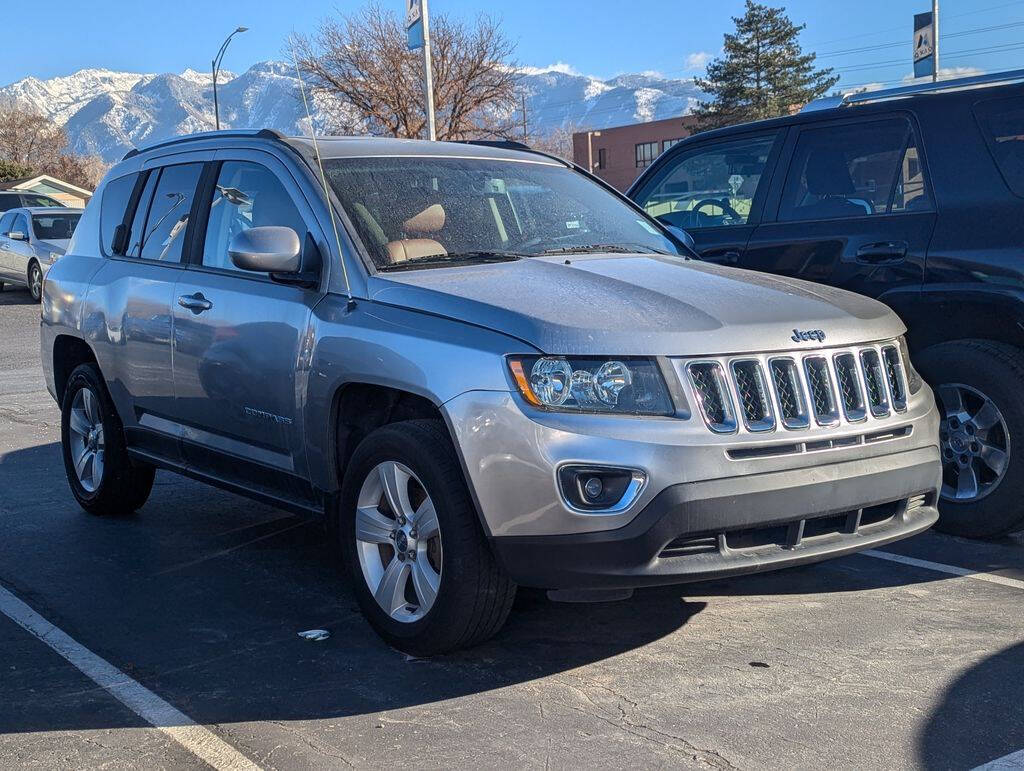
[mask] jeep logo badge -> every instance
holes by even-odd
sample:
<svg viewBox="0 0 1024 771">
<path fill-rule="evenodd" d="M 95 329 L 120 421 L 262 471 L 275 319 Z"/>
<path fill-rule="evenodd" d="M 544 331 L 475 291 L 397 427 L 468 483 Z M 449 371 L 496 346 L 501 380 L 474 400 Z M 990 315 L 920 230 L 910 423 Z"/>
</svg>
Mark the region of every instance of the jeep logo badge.
<svg viewBox="0 0 1024 771">
<path fill-rule="evenodd" d="M 823 330 L 818 329 L 812 330 L 800 330 L 794 329 L 791 338 L 794 342 L 804 342 L 814 340 L 820 343 L 824 342 L 826 336 Z"/>
</svg>

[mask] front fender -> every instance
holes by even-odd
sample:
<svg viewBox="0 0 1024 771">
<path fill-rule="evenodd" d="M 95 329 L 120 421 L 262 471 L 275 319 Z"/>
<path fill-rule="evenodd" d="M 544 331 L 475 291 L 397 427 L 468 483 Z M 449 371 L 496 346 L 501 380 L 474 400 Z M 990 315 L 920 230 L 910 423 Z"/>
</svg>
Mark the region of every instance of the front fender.
<svg viewBox="0 0 1024 771">
<path fill-rule="evenodd" d="M 511 337 L 458 321 L 360 299 L 351 307 L 345 297 L 330 295 L 314 308 L 311 330 L 313 341 L 308 353 L 309 383 L 304 415 L 307 440 L 307 459 L 314 486 L 330 493 L 338 486 L 332 465 L 335 438 L 334 411 L 336 398 L 342 387 L 354 383 L 373 384 L 413 393 L 438 406 L 470 390 L 510 391 L 503 358 L 509 353 L 535 353 L 531 347 Z"/>
</svg>

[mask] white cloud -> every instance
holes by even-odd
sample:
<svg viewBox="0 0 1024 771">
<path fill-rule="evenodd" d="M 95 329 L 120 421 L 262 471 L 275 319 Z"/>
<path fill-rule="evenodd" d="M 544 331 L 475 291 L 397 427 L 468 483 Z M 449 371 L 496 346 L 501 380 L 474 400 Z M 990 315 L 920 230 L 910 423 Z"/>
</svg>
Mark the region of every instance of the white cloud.
<svg viewBox="0 0 1024 771">
<path fill-rule="evenodd" d="M 939 80 L 954 78 L 967 77 L 984 74 L 986 72 L 978 67 L 963 66 L 959 67 L 940 67 L 939 72 Z M 904 76 L 903 83 L 911 83 L 916 80 L 912 72 Z"/>
<path fill-rule="evenodd" d="M 569 75 L 580 75 L 581 73 L 569 64 L 559 61 L 545 67 L 539 67 L 523 66 L 519 67 L 520 72 L 527 75 L 537 75 L 554 72 Z"/>
<path fill-rule="evenodd" d="M 708 62 L 713 58 L 713 54 L 703 51 L 688 53 L 685 62 L 685 69 L 689 71 L 697 71 L 704 70 Z"/>
</svg>

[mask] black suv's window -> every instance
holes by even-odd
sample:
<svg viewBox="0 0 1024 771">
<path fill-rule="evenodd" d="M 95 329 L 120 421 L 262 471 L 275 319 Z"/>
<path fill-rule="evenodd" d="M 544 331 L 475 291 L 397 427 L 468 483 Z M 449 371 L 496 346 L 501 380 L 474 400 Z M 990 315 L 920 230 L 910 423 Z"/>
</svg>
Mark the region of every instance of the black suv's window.
<svg viewBox="0 0 1024 771">
<path fill-rule="evenodd" d="M 132 230 L 133 248 L 131 255 L 157 261 L 180 262 L 189 217 L 196 188 L 203 169 L 202 162 L 163 167 L 160 171 L 158 180 L 156 171 L 150 173 L 143 196 L 140 200 Z M 135 227 L 140 223 L 139 214 L 147 203 L 147 193 L 152 188 L 151 199 L 148 203 L 148 214 L 145 218 L 145 229 Z M 140 243 L 137 233 L 144 233 Z"/>
<path fill-rule="evenodd" d="M 688 229 L 746 224 L 777 132 L 766 134 L 697 148 L 669 160 L 656 178 L 637 199 L 649 214 L 669 224 Z"/>
<path fill-rule="evenodd" d="M 6 211 L 13 208 L 17 208 L 21 206 L 20 197 L 18 194 L 10 193 L 0 193 L 0 211 Z"/>
<path fill-rule="evenodd" d="M 1024 98 L 1014 97 L 981 102 L 974 107 L 975 114 L 997 165 L 1008 186 L 1014 194 L 1024 197 Z"/>
<path fill-rule="evenodd" d="M 789 169 L 779 214 L 781 221 L 810 220 L 866 216 L 928 207 L 925 183 L 912 131 L 907 121 L 901 117 L 873 122 L 844 124 L 802 130 Z"/>
<path fill-rule="evenodd" d="M 113 242 L 114 232 L 118 225 L 123 223 L 133 190 L 138 176 L 137 172 L 109 181 L 106 185 L 103 192 L 101 204 L 100 219 L 101 240 L 103 252 L 108 255 L 113 252 Z"/>
<path fill-rule="evenodd" d="M 290 196 L 281 183 L 269 169 L 259 164 L 233 161 L 223 163 L 219 172 L 211 204 L 203 255 L 203 266 L 238 271 L 228 256 L 228 247 L 232 238 L 239 233 L 257 226 L 284 226 L 292 228 L 299 235 L 300 243 L 305 240 L 306 230 L 305 224 Z"/>
</svg>

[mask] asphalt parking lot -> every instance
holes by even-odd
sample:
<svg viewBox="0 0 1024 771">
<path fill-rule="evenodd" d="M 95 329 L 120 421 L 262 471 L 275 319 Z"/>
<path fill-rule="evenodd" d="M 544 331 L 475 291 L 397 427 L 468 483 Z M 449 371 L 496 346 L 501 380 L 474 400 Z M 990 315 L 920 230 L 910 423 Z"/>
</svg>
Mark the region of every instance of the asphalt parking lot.
<svg viewBox="0 0 1024 771">
<path fill-rule="evenodd" d="M 34 634 L 0 612 L 0 768 L 147 768 L 203 766 L 193 740 L 197 726 L 229 751 L 204 757 L 217 767 L 473 767 L 972 768 L 1009 756 L 1005 767 L 1024 761 L 1024 538 L 980 544 L 929 533 L 887 548 L 887 554 L 935 563 L 930 567 L 863 555 L 767 575 L 638 593 L 627 602 L 555 605 L 538 593 L 521 593 L 508 625 L 491 643 L 450 657 L 413 661 L 381 644 L 350 600 L 321 526 L 163 472 L 147 505 L 132 519 L 103 519 L 81 513 L 67 489 L 59 451 L 59 414 L 44 387 L 38 359 L 38 309 L 23 291 L 6 290 L 0 300 L 0 597 L 15 598 L 59 630 Z M 82 672 L 97 656 L 120 671 L 112 688 L 133 687 L 171 719 L 158 730 Z M 61 633 L 95 658 L 61 657 Z M 327 641 L 305 642 L 296 633 L 315 627 L 331 631 Z"/>
</svg>

